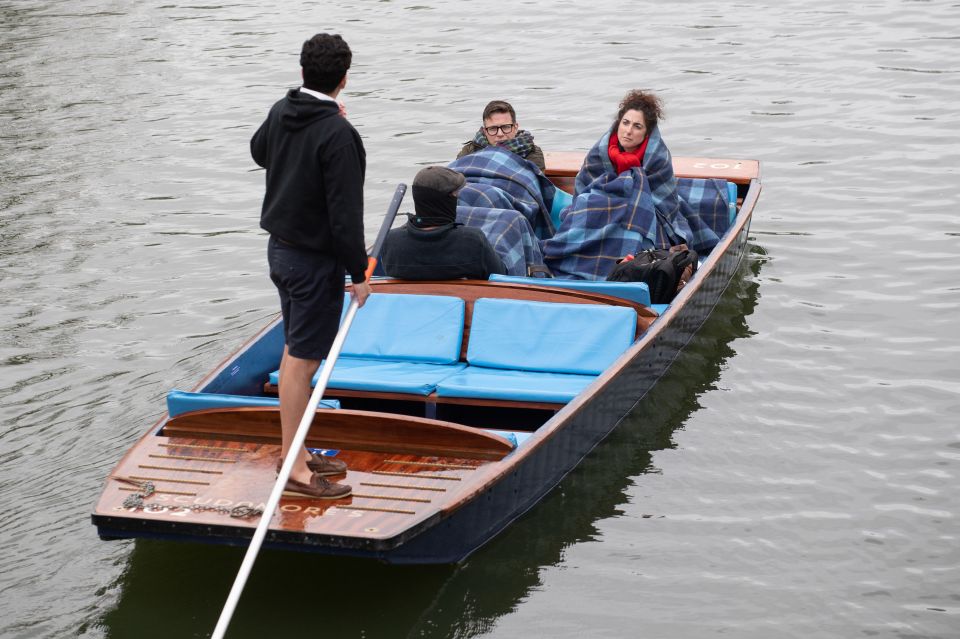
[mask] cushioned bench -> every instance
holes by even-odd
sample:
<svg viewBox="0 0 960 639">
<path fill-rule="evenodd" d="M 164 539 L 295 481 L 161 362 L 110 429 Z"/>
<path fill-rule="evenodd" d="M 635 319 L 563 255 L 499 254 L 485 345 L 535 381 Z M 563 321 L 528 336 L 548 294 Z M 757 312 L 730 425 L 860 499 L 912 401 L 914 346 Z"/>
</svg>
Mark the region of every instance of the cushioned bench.
<svg viewBox="0 0 960 639">
<path fill-rule="evenodd" d="M 527 284 L 563 288 L 612 296 L 638 303 L 646 306 L 650 306 L 649 286 L 644 282 L 619 282 L 595 280 L 574 280 L 566 279 L 529 277 L 491 274 L 488 281 Z"/>
<path fill-rule="evenodd" d="M 236 395 L 182 391 L 176 389 L 169 392 L 167 396 L 168 415 L 172 418 L 185 413 L 199 410 L 223 408 L 279 406 L 279 398 L 271 397 Z M 340 403 L 336 400 L 321 400 L 320 408 L 340 408 Z"/>
<path fill-rule="evenodd" d="M 487 298 L 481 298 L 474 303 L 466 368 L 440 380 L 435 389 L 438 397 L 472 398 L 561 403 L 568 402 L 588 385 L 630 346 L 635 335 L 637 315 L 631 308 L 588 304 L 563 304 Z"/>
<path fill-rule="evenodd" d="M 459 361 L 463 334 L 465 305 L 463 299 L 448 296 L 402 295 L 377 293 L 370 296 L 364 306 L 358 310 L 328 384 L 331 389 L 390 392 L 429 396 L 440 380 L 464 368 L 465 364 Z M 270 374 L 270 383 L 278 384 L 279 371 Z M 320 374 L 319 369 L 313 380 L 315 386 Z"/>
</svg>

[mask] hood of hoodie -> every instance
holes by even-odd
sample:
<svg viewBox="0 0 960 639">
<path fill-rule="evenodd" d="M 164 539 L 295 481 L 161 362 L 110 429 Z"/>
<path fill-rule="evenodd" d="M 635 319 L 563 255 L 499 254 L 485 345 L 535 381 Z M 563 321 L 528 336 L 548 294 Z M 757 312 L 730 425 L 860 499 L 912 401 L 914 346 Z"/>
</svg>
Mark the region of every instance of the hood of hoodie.
<svg viewBox="0 0 960 639">
<path fill-rule="evenodd" d="M 339 115 L 339 104 L 333 101 L 322 100 L 301 92 L 297 89 L 290 89 L 282 105 L 279 119 L 284 128 L 291 130 L 301 129 L 319 120 Z"/>
</svg>

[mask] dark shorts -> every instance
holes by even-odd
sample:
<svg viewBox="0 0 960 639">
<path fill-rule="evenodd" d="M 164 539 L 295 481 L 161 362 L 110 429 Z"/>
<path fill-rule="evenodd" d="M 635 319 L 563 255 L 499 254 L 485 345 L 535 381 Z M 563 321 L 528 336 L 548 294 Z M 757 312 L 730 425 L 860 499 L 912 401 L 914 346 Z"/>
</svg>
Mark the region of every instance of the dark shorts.
<svg viewBox="0 0 960 639">
<path fill-rule="evenodd" d="M 289 354 L 298 358 L 312 360 L 321 360 L 326 357 L 338 331 L 344 298 L 345 272 L 341 263 L 333 256 L 296 247 L 271 236 L 268 243 L 268 261 L 271 279 L 277 287 L 280 297 L 285 339 Z"/>
</svg>

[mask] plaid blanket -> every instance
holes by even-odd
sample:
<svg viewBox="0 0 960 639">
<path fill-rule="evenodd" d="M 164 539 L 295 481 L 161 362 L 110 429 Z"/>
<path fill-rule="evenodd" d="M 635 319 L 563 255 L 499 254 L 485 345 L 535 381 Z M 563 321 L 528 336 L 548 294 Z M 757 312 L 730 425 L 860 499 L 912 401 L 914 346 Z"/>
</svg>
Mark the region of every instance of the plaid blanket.
<svg viewBox="0 0 960 639">
<path fill-rule="evenodd" d="M 524 214 L 539 239 L 551 236 L 555 230 L 549 215 L 556 188 L 535 164 L 501 147 L 490 146 L 453 161 L 447 167 L 464 174 L 469 186 L 460 193 L 459 204 L 467 206 L 513 209 Z"/>
<path fill-rule="evenodd" d="M 520 212 L 514 209 L 483 206 L 478 207 L 457 205 L 457 221 L 465 225 L 480 228 L 504 264 L 508 275 L 527 276 L 527 265 L 544 265 L 539 244 L 528 219 Z M 470 189 L 471 185 L 465 185 L 464 191 Z"/>
<path fill-rule="evenodd" d="M 543 265 L 543 259 L 538 240 L 553 233 L 553 225 L 549 214 L 556 188 L 542 173 L 536 165 L 503 148 L 490 146 L 456 160 L 447 166 L 465 175 L 467 182 L 458 196 L 457 222 L 481 229 L 503 261 L 510 275 L 527 275 L 527 265 Z"/>
<path fill-rule="evenodd" d="M 684 214 L 694 235 L 691 246 L 700 253 L 704 254 L 715 246 L 719 238 L 730 225 L 728 202 L 729 198 L 726 181 L 721 179 L 677 178 L 677 192 L 681 202 L 686 204 L 690 210 L 685 210 Z"/>
<path fill-rule="evenodd" d="M 681 198 L 673 171 L 671 155 L 660 135 L 658 128 L 651 130 L 642 168 L 635 168 L 618 175 L 607 153 L 610 132 L 605 133 L 589 152 L 577 177 L 574 201 L 561 215 L 560 227 L 553 237 L 542 242 L 541 247 L 545 262 L 556 277 L 594 280 L 605 279 L 617 260 L 627 254 L 651 248 L 670 247 L 672 235 L 674 243 L 685 242 L 699 252 L 706 252 L 719 241 L 717 234 L 700 216 L 697 209 Z M 699 201 L 706 196 L 706 190 L 687 189 L 684 194 Z"/>
</svg>

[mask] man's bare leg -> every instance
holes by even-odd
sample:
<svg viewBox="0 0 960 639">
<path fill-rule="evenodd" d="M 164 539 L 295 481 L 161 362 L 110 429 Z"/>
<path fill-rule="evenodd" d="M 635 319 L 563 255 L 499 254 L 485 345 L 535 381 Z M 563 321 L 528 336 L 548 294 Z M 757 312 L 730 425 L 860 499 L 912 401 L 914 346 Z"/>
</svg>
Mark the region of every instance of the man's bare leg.
<svg viewBox="0 0 960 639">
<path fill-rule="evenodd" d="M 289 354 L 285 345 L 279 371 L 279 389 L 282 441 L 281 455 L 284 460 L 292 443 L 303 415 L 307 408 L 312 390 L 311 381 L 319 366 L 320 361 L 297 358 Z M 301 448 L 290 476 L 293 480 L 306 484 L 310 483 L 312 472 L 307 465 L 309 454 L 305 448 Z"/>
</svg>

